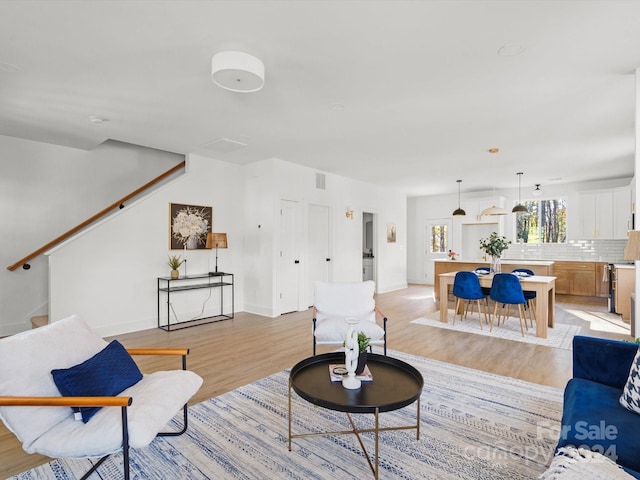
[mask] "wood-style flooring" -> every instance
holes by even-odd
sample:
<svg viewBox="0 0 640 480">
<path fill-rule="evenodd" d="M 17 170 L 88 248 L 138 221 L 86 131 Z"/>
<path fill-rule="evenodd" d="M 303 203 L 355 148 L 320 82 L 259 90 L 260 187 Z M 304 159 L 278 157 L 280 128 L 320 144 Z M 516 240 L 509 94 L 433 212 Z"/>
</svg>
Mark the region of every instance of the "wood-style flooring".
<svg viewBox="0 0 640 480">
<path fill-rule="evenodd" d="M 115 337 L 127 347 L 189 347 L 188 368 L 204 377 L 204 384 L 191 403 L 196 403 L 221 394 L 292 366 L 312 354 L 311 310 L 269 318 L 247 313 L 237 313 L 233 319 L 171 332 L 153 329 L 122 335 Z M 412 324 L 410 321 L 437 309 L 433 296 L 433 287 L 424 285 L 410 285 L 407 289 L 377 295 L 376 304 L 388 317 L 388 344 L 391 349 L 562 389 L 571 376 L 571 351 Z M 5 478 L 48 461 L 47 457 L 26 454 L 15 437 L 0 423 L 0 478 Z M 557 296 L 555 322 L 577 324 L 583 328 L 579 334 L 611 338 L 630 339 L 623 335 L 591 330 L 590 324 L 569 314 L 565 309 L 577 309 L 606 312 L 606 299 L 591 299 Z M 180 364 L 175 358 L 168 360 L 164 358 L 152 359 L 144 357 L 137 360 L 143 371 L 180 368 Z M 319 347 L 319 354 L 332 349 Z"/>
</svg>

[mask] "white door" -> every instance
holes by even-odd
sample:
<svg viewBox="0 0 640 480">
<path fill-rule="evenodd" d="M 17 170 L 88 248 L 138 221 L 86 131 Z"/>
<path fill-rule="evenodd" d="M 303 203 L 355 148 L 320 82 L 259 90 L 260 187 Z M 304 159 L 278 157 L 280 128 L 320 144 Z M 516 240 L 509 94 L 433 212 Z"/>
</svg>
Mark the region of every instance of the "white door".
<svg viewBox="0 0 640 480">
<path fill-rule="evenodd" d="M 300 287 L 300 208 L 298 202 L 285 200 L 281 200 L 281 218 L 280 222 L 281 232 L 281 241 L 280 256 L 278 272 L 278 310 L 280 314 L 287 313 L 299 310 Z"/>
<path fill-rule="evenodd" d="M 329 207 L 320 205 L 309 205 L 308 244 L 308 266 L 307 301 L 309 305 L 313 305 L 314 300 L 313 281 L 330 281 L 331 263 L 329 225 Z"/>
<path fill-rule="evenodd" d="M 424 244 L 423 269 L 425 283 L 434 285 L 434 259 L 447 259 L 447 254 L 453 243 L 453 235 L 452 220 L 449 218 L 440 218 L 438 219 L 428 219 L 425 223 Z"/>
</svg>

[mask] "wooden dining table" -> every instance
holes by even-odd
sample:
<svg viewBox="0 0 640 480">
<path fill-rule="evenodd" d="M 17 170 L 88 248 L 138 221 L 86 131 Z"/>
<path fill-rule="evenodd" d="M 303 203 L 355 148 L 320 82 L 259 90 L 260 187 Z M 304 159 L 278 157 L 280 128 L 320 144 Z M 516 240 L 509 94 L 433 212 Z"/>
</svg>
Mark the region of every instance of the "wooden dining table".
<svg viewBox="0 0 640 480">
<path fill-rule="evenodd" d="M 536 294 L 536 308 L 535 312 L 536 324 L 536 336 L 542 338 L 547 338 L 547 328 L 553 328 L 554 322 L 555 296 L 555 283 L 556 277 L 535 275 L 526 277 L 519 277 L 523 290 L 528 291 L 534 291 Z M 450 272 L 439 275 L 440 282 L 440 290 L 439 294 L 440 302 L 440 320 L 443 324 L 448 322 L 448 297 L 449 287 L 453 285 L 455 277 L 457 272 Z M 486 275 L 478 275 L 481 287 L 491 287 L 493 279 L 493 274 Z"/>
</svg>

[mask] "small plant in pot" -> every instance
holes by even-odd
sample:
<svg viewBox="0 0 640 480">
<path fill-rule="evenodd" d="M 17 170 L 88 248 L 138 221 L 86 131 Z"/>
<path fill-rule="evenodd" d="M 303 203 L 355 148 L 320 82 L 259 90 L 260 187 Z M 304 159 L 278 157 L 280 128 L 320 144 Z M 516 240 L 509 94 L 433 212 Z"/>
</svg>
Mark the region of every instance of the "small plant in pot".
<svg viewBox="0 0 640 480">
<path fill-rule="evenodd" d="M 183 264 L 185 260 L 181 259 L 181 257 L 177 255 L 173 255 L 175 256 L 169 256 L 169 260 L 168 263 L 172 270 L 171 271 L 171 278 L 175 279 L 179 277 L 179 270 L 178 272 L 179 267 Z"/>
<path fill-rule="evenodd" d="M 355 371 L 356 375 L 360 374 L 364 371 L 367 361 L 367 351 L 371 345 L 369 337 L 363 332 L 359 332 L 357 337 L 359 350 L 358 363 Z"/>
</svg>

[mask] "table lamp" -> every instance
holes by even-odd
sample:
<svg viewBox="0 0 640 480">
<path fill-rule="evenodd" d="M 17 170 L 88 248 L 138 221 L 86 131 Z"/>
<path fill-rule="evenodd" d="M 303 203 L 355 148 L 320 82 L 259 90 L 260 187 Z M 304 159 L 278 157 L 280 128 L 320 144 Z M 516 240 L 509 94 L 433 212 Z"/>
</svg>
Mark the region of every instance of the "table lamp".
<svg viewBox="0 0 640 480">
<path fill-rule="evenodd" d="M 227 241 L 227 233 L 215 233 L 211 232 L 207 234 L 206 249 L 215 248 L 216 252 L 215 272 L 209 272 L 210 276 L 215 276 L 224 275 L 224 272 L 218 272 L 218 248 L 228 248 Z"/>
</svg>

